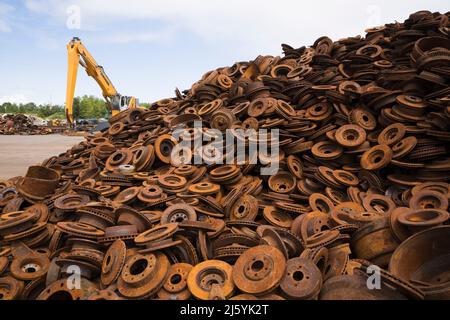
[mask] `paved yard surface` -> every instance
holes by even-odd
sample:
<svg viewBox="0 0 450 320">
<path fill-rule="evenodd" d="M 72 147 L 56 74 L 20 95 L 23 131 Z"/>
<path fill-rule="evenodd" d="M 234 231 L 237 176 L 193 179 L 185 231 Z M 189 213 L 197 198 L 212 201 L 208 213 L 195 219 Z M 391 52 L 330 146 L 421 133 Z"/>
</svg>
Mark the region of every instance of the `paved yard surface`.
<svg viewBox="0 0 450 320">
<path fill-rule="evenodd" d="M 54 155 L 57 155 L 65 151 L 84 139 L 83 137 L 58 135 L 28 136 L 15 135 L 11 136 L 4 135 L 0 135 L 0 178 L 8 178 L 25 175 L 29 166 L 41 163 L 44 160 Z"/>
</svg>

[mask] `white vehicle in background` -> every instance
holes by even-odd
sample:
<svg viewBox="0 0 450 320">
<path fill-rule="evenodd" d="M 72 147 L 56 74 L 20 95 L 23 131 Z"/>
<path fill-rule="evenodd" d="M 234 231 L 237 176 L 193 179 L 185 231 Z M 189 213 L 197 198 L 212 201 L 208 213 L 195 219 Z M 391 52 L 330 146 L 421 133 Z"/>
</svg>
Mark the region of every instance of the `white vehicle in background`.
<svg viewBox="0 0 450 320">
<path fill-rule="evenodd" d="M 45 120 L 39 117 L 35 116 L 29 116 L 29 118 L 33 125 L 40 126 L 46 126 L 47 124 L 47 120 Z"/>
</svg>

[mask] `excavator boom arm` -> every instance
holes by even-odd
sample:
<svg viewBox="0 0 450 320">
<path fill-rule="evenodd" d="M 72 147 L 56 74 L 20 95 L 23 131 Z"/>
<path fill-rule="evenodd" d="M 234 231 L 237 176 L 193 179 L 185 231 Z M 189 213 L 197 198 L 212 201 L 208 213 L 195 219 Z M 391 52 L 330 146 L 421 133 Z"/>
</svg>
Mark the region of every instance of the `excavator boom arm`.
<svg viewBox="0 0 450 320">
<path fill-rule="evenodd" d="M 78 38 L 73 38 L 67 46 L 68 52 L 68 71 L 67 78 L 66 101 L 65 112 L 66 110 L 66 118 L 70 124 L 74 122 L 73 113 L 73 101 L 77 77 L 78 65 L 80 64 L 85 68 L 88 75 L 94 78 L 97 83 L 101 87 L 104 98 L 108 101 L 109 98 L 117 95 L 118 93 L 109 78 L 104 71 L 103 67 L 99 66 L 93 57 Z"/>
</svg>

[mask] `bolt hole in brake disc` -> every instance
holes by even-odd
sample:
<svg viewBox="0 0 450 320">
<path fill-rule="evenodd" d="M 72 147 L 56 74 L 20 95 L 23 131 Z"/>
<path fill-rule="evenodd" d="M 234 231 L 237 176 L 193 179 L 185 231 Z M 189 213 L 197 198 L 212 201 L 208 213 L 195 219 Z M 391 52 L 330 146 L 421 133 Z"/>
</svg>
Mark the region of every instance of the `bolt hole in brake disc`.
<svg viewBox="0 0 450 320">
<path fill-rule="evenodd" d="M 41 269 L 39 265 L 30 263 L 23 266 L 22 267 L 22 271 L 28 273 L 34 273 L 40 270 Z"/>
</svg>

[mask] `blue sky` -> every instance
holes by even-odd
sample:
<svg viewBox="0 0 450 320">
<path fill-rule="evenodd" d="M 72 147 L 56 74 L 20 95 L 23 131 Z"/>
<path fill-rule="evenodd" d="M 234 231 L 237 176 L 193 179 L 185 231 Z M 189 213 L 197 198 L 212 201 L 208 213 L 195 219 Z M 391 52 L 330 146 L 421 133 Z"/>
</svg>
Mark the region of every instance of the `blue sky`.
<svg viewBox="0 0 450 320">
<path fill-rule="evenodd" d="M 138 97 L 141 102 L 150 102 L 173 95 L 174 88 L 187 89 L 208 70 L 232 64 L 236 61 L 251 60 L 260 54 L 269 55 L 281 55 L 281 42 L 294 46 L 311 45 L 317 37 L 328 34 L 333 40 L 364 33 L 364 29 L 389 22 L 402 21 L 412 12 L 425 9 L 444 13 L 450 9 L 449 0 L 405 1 L 360 0 L 342 1 L 234 0 L 167 0 L 163 1 L 141 0 L 26 0 L 22 1 L 0 0 L 0 103 L 7 102 L 65 103 L 67 59 L 66 44 L 74 36 L 80 37 L 99 64 L 103 65 L 107 73 L 120 93 Z M 96 83 L 80 67 L 76 95 L 90 94 L 101 97 L 101 93 Z"/>
</svg>

